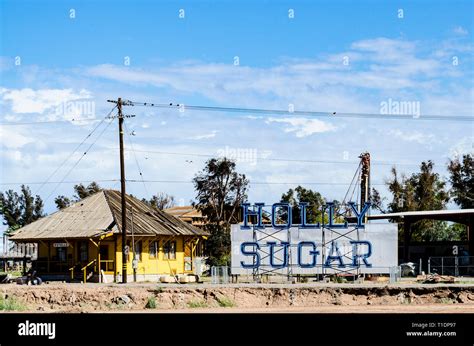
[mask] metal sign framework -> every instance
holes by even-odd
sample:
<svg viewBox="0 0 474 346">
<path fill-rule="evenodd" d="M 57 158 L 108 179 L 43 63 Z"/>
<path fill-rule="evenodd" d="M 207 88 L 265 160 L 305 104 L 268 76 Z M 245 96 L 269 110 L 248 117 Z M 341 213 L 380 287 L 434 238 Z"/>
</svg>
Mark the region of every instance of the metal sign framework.
<svg viewBox="0 0 474 346">
<path fill-rule="evenodd" d="M 346 239 L 350 241 L 360 241 L 360 227 L 356 224 L 350 225 L 346 228 L 331 228 L 326 225 L 321 225 L 321 249 L 322 263 L 315 266 L 321 268 L 321 273 L 323 276 L 330 275 L 351 274 L 357 277 L 360 273 L 360 265 L 355 267 L 341 268 L 334 264 L 326 267 L 324 264 L 327 258 L 327 248 L 333 242 L 342 239 Z M 254 242 L 257 243 L 267 240 L 282 241 L 288 242 L 287 263 L 288 261 L 286 276 L 289 280 L 294 276 L 293 269 L 297 264 L 293 263 L 292 248 L 296 247 L 296 244 L 292 244 L 290 228 L 276 230 L 273 228 L 262 228 L 252 223 L 252 237 Z M 267 265 L 259 265 L 258 267 L 254 256 L 252 274 L 254 281 L 260 281 L 261 277 L 265 275 L 285 275 L 280 272 L 282 268 L 273 268 Z M 276 261 L 284 262 L 284 254 L 283 247 L 278 248 L 271 253 L 262 247 L 259 250 L 262 255 L 260 260 L 263 261 L 273 255 Z M 341 253 L 341 256 L 349 261 L 352 261 L 352 253 L 350 250 Z M 276 236 L 286 234 L 286 239 Z"/>
<path fill-rule="evenodd" d="M 345 238 L 352 241 L 359 241 L 359 228 L 356 226 L 345 230 L 338 229 L 337 231 L 326 227 L 322 227 L 322 238 L 321 249 L 322 263 L 325 263 L 327 256 L 327 247 L 334 241 L 341 238 Z M 332 264 L 328 267 L 320 264 L 315 267 L 322 267 L 322 275 L 335 274 L 347 274 L 360 275 L 360 267 L 339 268 L 336 264 Z M 258 242 L 264 240 L 271 239 L 281 241 L 282 239 L 275 236 L 274 234 L 282 234 L 281 230 L 269 232 L 269 233 L 264 229 L 253 227 L 253 241 Z M 252 274 L 256 280 L 262 275 L 273 274 L 281 275 L 279 272 L 280 268 L 270 268 L 264 265 L 256 266 L 256 259 L 254 258 L 253 262 L 254 266 Z M 291 244 L 288 246 L 287 259 L 288 263 L 286 276 L 289 278 L 293 277 L 293 267 L 297 266 L 297 264 L 293 263 L 292 248 L 298 246 L 290 243 L 291 237 L 289 229 L 287 229 L 286 232 L 287 237 L 286 241 Z M 280 248 L 274 251 L 273 255 L 277 261 L 284 262 L 284 252 L 282 246 Z M 260 248 L 259 250 L 262 255 L 261 259 L 262 261 L 271 256 L 270 252 L 265 250 L 265 248 Z M 340 254 L 345 259 L 352 261 L 352 256 L 350 251 L 346 251 Z M 326 233 L 330 232 L 336 233 L 337 237 L 327 241 Z M 356 233 L 355 237 L 349 236 L 353 233 Z M 330 268 L 333 272 L 329 273 Z"/>
</svg>

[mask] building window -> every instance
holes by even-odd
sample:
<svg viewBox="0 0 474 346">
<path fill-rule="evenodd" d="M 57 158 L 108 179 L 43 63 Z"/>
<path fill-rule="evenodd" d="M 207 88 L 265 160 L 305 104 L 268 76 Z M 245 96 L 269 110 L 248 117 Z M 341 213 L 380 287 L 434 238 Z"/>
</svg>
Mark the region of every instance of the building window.
<svg viewBox="0 0 474 346">
<path fill-rule="evenodd" d="M 135 241 L 135 258 L 139 261 L 141 261 L 142 245 L 142 241 Z"/>
<path fill-rule="evenodd" d="M 79 261 L 84 262 L 86 262 L 88 259 L 88 245 L 87 241 L 81 241 L 79 245 Z"/>
<path fill-rule="evenodd" d="M 149 257 L 152 258 L 158 258 L 159 250 L 159 241 L 151 241 L 149 245 Z"/>
<path fill-rule="evenodd" d="M 58 261 L 63 262 L 67 261 L 66 260 L 66 248 L 64 247 L 58 247 L 57 250 L 57 255 Z"/>
<path fill-rule="evenodd" d="M 134 242 L 135 248 L 135 258 L 139 261 L 141 261 L 142 245 L 142 241 L 136 241 Z M 131 241 L 127 241 L 127 245 L 129 248 L 129 252 L 127 256 L 127 261 L 133 260 L 134 258 L 134 253 Z"/>
<path fill-rule="evenodd" d="M 164 244 L 164 258 L 167 259 L 172 259 L 172 260 L 176 259 L 176 241 L 169 241 Z"/>
</svg>

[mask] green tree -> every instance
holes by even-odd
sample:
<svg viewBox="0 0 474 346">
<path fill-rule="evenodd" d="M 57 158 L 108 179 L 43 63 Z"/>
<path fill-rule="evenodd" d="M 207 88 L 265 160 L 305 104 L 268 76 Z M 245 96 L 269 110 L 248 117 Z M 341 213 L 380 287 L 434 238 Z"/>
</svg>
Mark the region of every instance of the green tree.
<svg viewBox="0 0 474 346">
<path fill-rule="evenodd" d="M 316 223 L 321 220 L 321 208 L 325 203 L 324 199 L 319 192 L 314 191 L 310 189 L 307 189 L 301 186 L 299 186 L 294 189 L 289 189 L 288 192 L 284 193 L 281 198 L 281 202 L 285 202 L 289 203 L 292 208 L 292 219 L 293 223 L 297 224 L 301 223 L 301 211 L 299 205 L 300 202 L 305 202 L 309 203 L 308 207 L 306 208 L 307 212 L 307 223 Z M 279 215 L 283 218 L 286 218 L 286 213 L 282 210 Z"/>
<path fill-rule="evenodd" d="M 383 205 L 385 198 L 382 198 L 378 190 L 374 188 L 372 188 L 372 192 L 370 196 L 371 208 L 375 210 L 377 210 L 383 213 L 385 213 L 385 211 Z"/>
<path fill-rule="evenodd" d="M 175 205 L 175 201 L 174 196 L 172 196 L 162 192 L 157 193 L 159 194 L 154 195 L 148 200 L 144 198 L 141 200 L 145 203 L 151 207 L 157 209 L 162 210 L 173 207 Z"/>
<path fill-rule="evenodd" d="M 62 195 L 56 197 L 54 201 L 58 210 L 60 210 L 69 207 L 72 203 L 77 202 L 90 196 L 98 192 L 102 191 L 102 188 L 94 181 L 86 186 L 81 183 L 74 186 L 74 190 L 75 194 L 72 198 Z"/>
<path fill-rule="evenodd" d="M 72 204 L 71 199 L 63 195 L 59 195 L 61 196 L 56 197 L 54 201 L 56 205 L 59 210 L 69 207 Z"/>
<path fill-rule="evenodd" d="M 406 211 L 441 210 L 445 208 L 449 199 L 449 195 L 445 188 L 446 183 L 440 178 L 439 174 L 433 172 L 434 165 L 432 161 L 428 161 L 421 164 L 419 173 L 414 173 L 408 177 L 402 175 L 400 178 L 395 167 L 392 168 L 392 177 L 387 182 L 388 188 L 392 195 L 392 200 L 388 205 L 388 210 L 392 213 Z M 443 222 L 432 220 L 422 220 L 412 224 L 409 238 L 418 241 L 432 239 L 433 234 L 440 234 L 440 228 Z M 400 236 L 402 228 L 400 226 Z"/>
<path fill-rule="evenodd" d="M 445 221 L 435 221 L 432 225 L 429 232 L 424 233 L 423 241 L 467 241 L 467 233 L 466 226 L 462 224 L 456 223 L 449 224 Z"/>
<path fill-rule="evenodd" d="M 102 190 L 102 188 L 94 181 L 87 186 L 84 186 L 82 183 L 74 186 L 74 189 L 76 193 L 75 197 L 76 201 L 78 201 L 86 198 Z"/>
<path fill-rule="evenodd" d="M 0 214 L 4 218 L 4 222 L 8 227 L 6 234 L 10 234 L 15 230 L 28 224 L 31 223 L 44 216 L 43 206 L 43 202 L 40 196 L 33 197 L 30 188 L 22 184 L 20 193 L 10 190 L 4 192 L 0 192 Z"/>
<path fill-rule="evenodd" d="M 458 158 L 450 160 L 448 166 L 448 170 L 450 174 L 449 180 L 451 184 L 451 195 L 456 203 L 463 209 L 467 209 L 474 208 L 474 159 L 472 155 L 468 154 L 463 155 L 461 162 Z"/>
<path fill-rule="evenodd" d="M 230 257 L 230 224 L 239 221 L 240 205 L 247 199 L 248 181 L 244 174 L 240 174 L 236 172 L 236 163 L 226 158 L 216 159 L 214 158 L 207 161 L 204 169 L 195 176 L 193 180 L 194 186 L 197 193 L 195 206 L 207 219 L 206 229 L 210 232 L 210 236 L 207 241 L 206 246 L 206 251 L 208 255 L 208 265 L 224 265 L 229 263 Z"/>
</svg>

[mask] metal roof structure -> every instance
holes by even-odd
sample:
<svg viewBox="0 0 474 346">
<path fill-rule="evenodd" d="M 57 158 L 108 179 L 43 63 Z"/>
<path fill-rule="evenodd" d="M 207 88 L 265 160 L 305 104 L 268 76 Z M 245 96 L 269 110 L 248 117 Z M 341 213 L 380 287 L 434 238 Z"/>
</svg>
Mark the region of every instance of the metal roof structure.
<svg viewBox="0 0 474 346">
<path fill-rule="evenodd" d="M 202 218 L 204 217 L 200 211 L 196 209 L 192 206 L 175 206 L 170 208 L 162 210 L 168 214 L 178 217 L 183 218 Z"/>
<path fill-rule="evenodd" d="M 411 225 L 416 222 L 424 219 L 450 221 L 466 225 L 467 227 L 467 235 L 469 247 L 472 254 L 474 251 L 474 209 L 458 209 L 456 210 L 440 210 L 418 211 L 411 211 L 373 215 L 369 215 L 368 220 L 387 219 L 393 219 L 402 221 L 403 225 L 404 248 L 403 253 L 403 257 L 405 261 L 410 261 L 409 246 L 411 239 Z"/>
<path fill-rule="evenodd" d="M 121 195 L 119 191 L 111 190 L 103 190 L 72 205 L 40 219 L 15 231 L 10 239 L 14 241 L 34 241 L 46 239 L 85 238 L 96 237 L 108 232 L 121 233 Z M 163 235 L 174 236 L 179 235 L 198 236 L 209 235 L 206 231 L 191 225 L 175 217 L 157 209 L 151 207 L 134 197 L 126 195 L 127 209 L 127 234 L 131 234 L 133 228 L 134 235 Z M 132 223 L 132 212 L 133 214 L 133 226 Z"/>
<path fill-rule="evenodd" d="M 369 215 L 368 220 L 387 219 L 409 219 L 413 221 L 424 219 L 443 220 L 463 223 L 465 224 L 469 224 L 469 219 L 474 216 L 474 209 L 459 209 L 455 210 L 441 210 L 419 211 L 411 211 L 392 213 L 373 215 Z"/>
</svg>

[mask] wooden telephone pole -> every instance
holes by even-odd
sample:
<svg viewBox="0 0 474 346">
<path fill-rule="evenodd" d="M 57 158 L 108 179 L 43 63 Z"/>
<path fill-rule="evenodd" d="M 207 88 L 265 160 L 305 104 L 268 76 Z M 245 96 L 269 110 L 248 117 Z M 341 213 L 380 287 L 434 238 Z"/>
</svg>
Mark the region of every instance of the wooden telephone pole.
<svg viewBox="0 0 474 346">
<path fill-rule="evenodd" d="M 361 172 L 361 185 L 360 206 L 361 211 L 364 207 L 365 203 L 370 201 L 370 153 L 366 152 L 360 155 L 359 157 L 361 160 L 362 165 Z M 368 212 L 365 216 L 364 222 L 367 222 L 368 218 Z"/>
<path fill-rule="evenodd" d="M 125 167 L 124 154 L 123 131 L 123 127 L 124 117 L 134 117 L 132 116 L 124 116 L 122 113 L 122 105 L 127 105 L 127 102 L 123 102 L 119 97 L 117 101 L 113 100 L 107 100 L 108 102 L 117 103 L 119 126 L 119 143 L 120 165 L 121 196 L 121 210 L 122 226 L 121 224 L 122 232 L 122 283 L 127 283 L 127 257 L 129 250 L 127 247 L 127 235 L 126 200 L 126 190 Z"/>
</svg>

